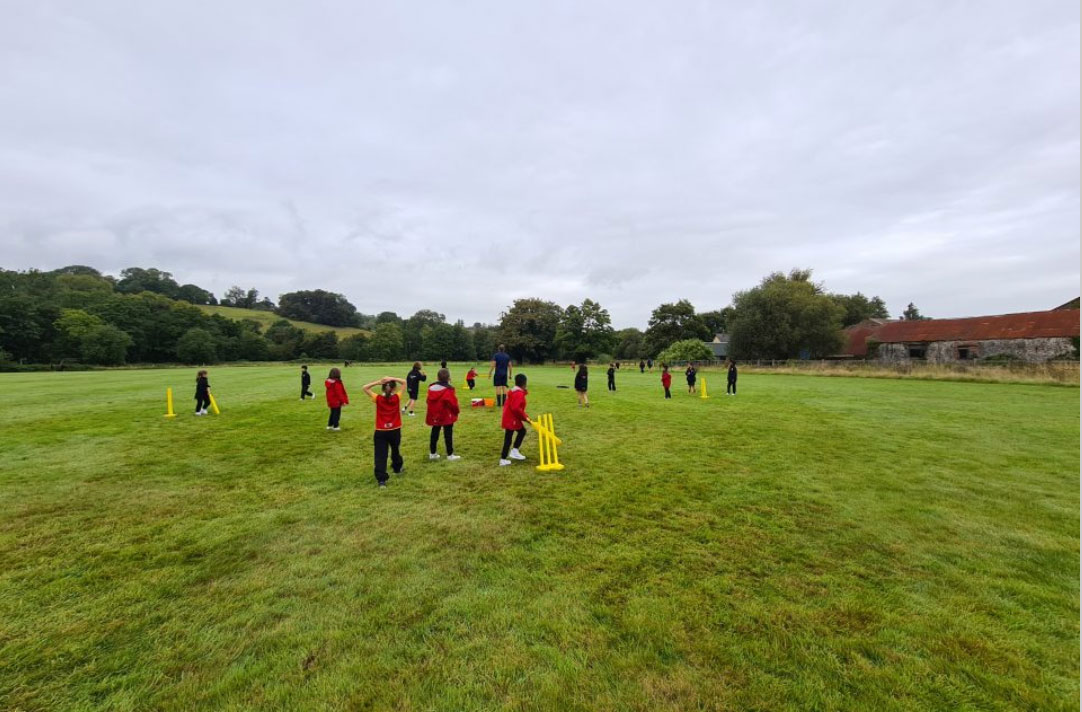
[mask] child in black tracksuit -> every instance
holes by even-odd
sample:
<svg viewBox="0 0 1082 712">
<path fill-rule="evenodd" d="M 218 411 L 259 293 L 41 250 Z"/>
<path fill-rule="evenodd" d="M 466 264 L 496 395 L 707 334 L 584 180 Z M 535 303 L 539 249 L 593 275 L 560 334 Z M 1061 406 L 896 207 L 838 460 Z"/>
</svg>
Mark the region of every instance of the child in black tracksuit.
<svg viewBox="0 0 1082 712">
<path fill-rule="evenodd" d="M 589 403 L 587 394 L 588 386 L 588 380 L 587 365 L 583 363 L 579 365 L 574 381 L 574 387 L 578 396 L 578 405 L 581 406 L 589 407 Z"/>
<path fill-rule="evenodd" d="M 306 365 L 302 365 L 301 370 L 301 394 L 300 398 L 303 402 L 308 397 L 314 397 L 314 394 L 310 390 L 311 377 L 309 373 Z"/>
<path fill-rule="evenodd" d="M 610 365 L 607 371 L 607 386 L 609 391 L 616 391 L 615 378 L 615 371 L 616 371 L 614 363 L 610 363 Z"/>
<path fill-rule="evenodd" d="M 209 383 L 206 370 L 201 370 L 197 372 L 195 399 L 196 403 L 195 415 L 199 416 L 207 414 L 207 408 L 210 404 L 209 388 Z"/>
<path fill-rule="evenodd" d="M 737 389 L 737 367 L 735 361 L 731 360 L 729 364 L 727 375 L 727 395 L 736 395 Z"/>
<path fill-rule="evenodd" d="M 419 392 L 420 382 L 427 381 L 427 376 L 423 370 L 421 362 L 415 362 L 411 370 L 407 375 L 404 383 L 406 387 L 408 399 L 406 406 L 402 408 L 403 412 L 408 412 L 408 416 L 412 417 L 415 415 L 414 410 L 414 406 L 419 397 Z"/>
</svg>

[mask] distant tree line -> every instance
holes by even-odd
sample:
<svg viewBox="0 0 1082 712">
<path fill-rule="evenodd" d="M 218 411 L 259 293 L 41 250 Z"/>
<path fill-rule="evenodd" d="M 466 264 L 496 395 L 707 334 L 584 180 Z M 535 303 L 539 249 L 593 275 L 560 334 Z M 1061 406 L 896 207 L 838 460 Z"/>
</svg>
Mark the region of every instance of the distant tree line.
<svg viewBox="0 0 1082 712">
<path fill-rule="evenodd" d="M 425 308 L 404 319 L 390 310 L 371 316 L 360 313 L 343 295 L 318 289 L 281 294 L 277 304 L 250 288 L 231 287 L 221 299 L 194 284 L 179 284 L 170 273 L 151 268 L 126 268 L 117 279 L 80 264 L 49 272 L 0 270 L 0 361 L 43 363 L 77 362 L 108 365 L 136 362 L 210 363 L 237 360 L 342 359 L 352 361 L 450 360 L 487 361 L 501 343 L 519 363 L 539 363 L 549 360 L 635 360 L 675 354 L 706 354 L 705 343 L 718 333 L 728 333 L 730 354 L 739 358 L 816 358 L 840 352 L 843 327 L 871 318 L 888 318 L 886 306 L 881 298 L 829 293 L 804 270 L 769 274 L 756 287 L 734 293 L 731 306 L 699 313 L 688 300 L 662 304 L 653 310 L 646 329 L 613 329 L 608 311 L 592 299 L 565 306 L 540 298 L 517 299 L 501 313 L 497 325 L 449 323 L 444 314 Z M 284 317 L 264 328 L 252 318 L 237 320 L 206 313 L 197 306 L 217 304 L 272 312 Z M 299 328 L 286 319 L 337 327 L 359 327 L 368 331 L 340 338 L 334 330 L 310 331 Z M 924 319 L 911 303 L 902 318 Z"/>
</svg>

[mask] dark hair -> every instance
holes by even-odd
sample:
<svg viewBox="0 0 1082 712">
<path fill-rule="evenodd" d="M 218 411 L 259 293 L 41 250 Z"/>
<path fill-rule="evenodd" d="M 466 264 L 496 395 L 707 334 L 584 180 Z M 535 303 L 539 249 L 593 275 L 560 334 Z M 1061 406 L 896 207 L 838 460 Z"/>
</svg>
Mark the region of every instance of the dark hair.
<svg viewBox="0 0 1082 712">
<path fill-rule="evenodd" d="M 308 366 L 307 365 L 303 365 L 301 366 L 302 370 L 307 370 Z"/>
<path fill-rule="evenodd" d="M 412 368 L 417 371 L 421 370 L 422 366 L 421 362 L 417 361 L 415 361 Z"/>
<path fill-rule="evenodd" d="M 197 374 L 197 383 L 199 379 L 199 378 L 204 377 L 207 373 L 208 372 L 204 369 L 205 370 L 199 370 Z"/>
<path fill-rule="evenodd" d="M 381 385 L 381 389 L 384 395 L 387 399 L 389 401 L 394 391 L 397 386 L 397 381 L 391 380 L 386 382 Z"/>
<path fill-rule="evenodd" d="M 442 383 L 448 383 L 450 379 L 450 371 L 446 368 L 441 368 L 437 374 L 437 380 Z"/>
<path fill-rule="evenodd" d="M 524 387 L 527 383 L 527 378 L 525 374 L 519 373 L 515 375 L 514 382 L 517 387 Z"/>
<path fill-rule="evenodd" d="M 341 372 L 336 366 L 335 368 L 331 368 L 328 377 L 330 379 L 341 380 Z"/>
</svg>

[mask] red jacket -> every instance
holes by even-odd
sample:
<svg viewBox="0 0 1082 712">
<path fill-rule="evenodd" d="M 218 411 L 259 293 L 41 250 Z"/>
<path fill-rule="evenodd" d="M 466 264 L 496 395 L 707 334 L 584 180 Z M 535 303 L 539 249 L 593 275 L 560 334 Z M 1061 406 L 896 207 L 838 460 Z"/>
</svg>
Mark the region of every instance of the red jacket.
<svg viewBox="0 0 1082 712">
<path fill-rule="evenodd" d="M 375 431 L 388 431 L 400 429 L 402 425 L 400 405 L 401 401 L 398 393 L 393 393 L 389 398 L 382 394 L 373 393 L 372 398 L 376 408 L 375 423 Z"/>
<path fill-rule="evenodd" d="M 671 388 L 672 377 L 671 373 L 667 372 L 663 372 L 661 376 L 661 381 L 664 388 Z"/>
<path fill-rule="evenodd" d="M 518 430 L 523 428 L 523 421 L 529 418 L 526 412 L 526 399 L 527 391 L 515 385 L 509 392 L 505 401 L 502 416 L 501 427 L 506 430 Z"/>
<path fill-rule="evenodd" d="M 457 421 L 460 410 L 453 385 L 438 382 L 431 385 L 428 389 L 426 400 L 426 424 L 430 426 L 444 426 L 451 425 Z"/>
<path fill-rule="evenodd" d="M 467 380 L 471 380 L 476 379 L 477 373 L 475 369 L 471 368 L 466 375 Z"/>
<path fill-rule="evenodd" d="M 332 379 L 328 378 L 325 382 L 327 403 L 329 408 L 339 408 L 349 403 L 348 396 L 341 380 Z"/>
</svg>

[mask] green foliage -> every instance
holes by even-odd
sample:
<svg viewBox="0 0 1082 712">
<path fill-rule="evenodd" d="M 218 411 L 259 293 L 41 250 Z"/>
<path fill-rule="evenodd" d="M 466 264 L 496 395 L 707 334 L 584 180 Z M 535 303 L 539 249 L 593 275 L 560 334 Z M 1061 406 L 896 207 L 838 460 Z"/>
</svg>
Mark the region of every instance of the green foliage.
<svg viewBox="0 0 1082 712">
<path fill-rule="evenodd" d="M 447 324 L 442 322 L 432 326 L 424 326 L 421 332 L 422 337 L 421 358 L 426 361 L 438 361 L 451 358 L 454 350 L 454 328 Z"/>
<path fill-rule="evenodd" d="M 368 343 L 368 350 L 369 360 L 378 361 L 396 361 L 404 358 L 404 345 L 401 327 L 396 322 L 387 321 L 377 324 Z"/>
<path fill-rule="evenodd" d="M 542 363 L 556 354 L 555 338 L 564 311 L 555 303 L 535 298 L 517 299 L 510 308 L 502 314 L 498 340 L 506 346 L 508 354 L 519 363 Z"/>
<path fill-rule="evenodd" d="M 925 320 L 929 318 L 922 315 L 917 307 L 911 302 L 910 302 L 904 311 L 901 318 L 904 320 Z"/>
<path fill-rule="evenodd" d="M 457 361 L 475 360 L 475 347 L 471 333 L 465 326 L 463 322 L 459 319 L 452 328 L 452 333 L 450 359 Z"/>
<path fill-rule="evenodd" d="M 655 355 L 675 342 L 690 339 L 705 341 L 712 339 L 714 335 L 702 320 L 695 312 L 693 305 L 687 300 L 681 300 L 675 303 L 662 304 L 653 311 L 644 338 L 647 355 Z"/>
<path fill-rule="evenodd" d="M 337 359 L 339 352 L 338 335 L 333 331 L 325 331 L 317 333 L 305 332 L 300 349 L 311 358 L 318 359 Z"/>
<path fill-rule="evenodd" d="M 781 273 L 774 273 L 764 278 L 758 287 L 734 294 L 733 311 L 729 321 L 730 354 L 737 358 L 792 359 L 804 356 L 815 358 L 838 353 L 842 348 L 843 338 L 840 328 L 843 310 L 829 295 L 824 294 L 820 286 L 810 281 L 810 270 L 794 270 L 787 276 Z"/>
<path fill-rule="evenodd" d="M 614 349 L 616 337 L 612 327 L 609 313 L 596 302 L 586 298 L 580 306 L 570 305 L 563 311 L 555 337 L 556 344 L 562 356 L 569 357 L 581 362 Z"/>
<path fill-rule="evenodd" d="M 364 334 L 354 334 L 339 341 L 339 348 L 338 355 L 340 359 L 348 361 L 364 361 L 369 359 L 368 336 Z"/>
<path fill-rule="evenodd" d="M 417 312 L 402 324 L 403 340 L 403 347 L 405 351 L 405 358 L 415 360 L 430 358 L 423 355 L 423 336 L 422 332 L 426 329 L 432 329 L 445 323 L 445 315 L 431 310 L 424 309 Z"/>
<path fill-rule="evenodd" d="M 107 324 L 101 319 L 82 310 L 72 309 L 64 309 L 54 324 L 58 333 L 58 338 L 53 351 L 61 358 L 75 358 L 85 363 L 99 365 L 120 365 L 125 363 L 127 351 L 133 342 L 130 336 L 111 324 Z"/>
<path fill-rule="evenodd" d="M 831 297 L 837 305 L 843 309 L 842 326 L 844 328 L 872 318 L 889 319 L 889 313 L 885 303 L 879 296 L 869 298 L 858 292 L 852 295 L 832 294 Z"/>
<path fill-rule="evenodd" d="M 732 312 L 732 307 L 726 307 L 722 309 L 699 313 L 699 317 L 710 332 L 710 339 L 716 334 L 727 333 L 728 329 L 728 319 Z"/>
<path fill-rule="evenodd" d="M 317 289 L 287 293 L 280 296 L 276 313 L 283 317 L 333 326 L 357 326 L 357 310 L 343 295 Z"/>
<path fill-rule="evenodd" d="M 633 327 L 620 330 L 617 334 L 617 342 L 614 355 L 617 360 L 631 359 L 638 359 L 646 355 L 646 350 L 644 336 L 643 332 L 636 328 Z"/>
<path fill-rule="evenodd" d="M 175 299 L 180 288 L 171 273 L 162 271 L 155 268 L 147 268 L 131 267 L 122 270 L 120 278 L 116 285 L 116 291 L 121 293 L 136 294 L 143 292 L 150 292 L 163 295 Z"/>
<path fill-rule="evenodd" d="M 711 361 L 715 358 L 712 350 L 703 342 L 696 339 L 689 339 L 675 342 L 658 354 L 657 361 L 668 364 L 673 364 L 694 361 Z"/>
<path fill-rule="evenodd" d="M 300 356 L 306 332 L 294 326 L 284 319 L 280 319 L 272 324 L 265 333 L 265 337 L 270 343 L 269 351 L 271 358 L 281 360 L 290 360 Z"/>
<path fill-rule="evenodd" d="M 468 358 L 480 361 L 488 361 L 495 352 L 498 345 L 498 327 L 476 323 L 468 329 L 474 345 L 474 354 Z"/>
<path fill-rule="evenodd" d="M 185 284 L 178 288 L 175 298 L 181 300 L 188 302 L 194 305 L 216 305 L 217 301 L 212 293 L 197 286 L 192 284 Z"/>
<path fill-rule="evenodd" d="M 212 364 L 217 362 L 218 357 L 215 339 L 207 330 L 200 328 L 192 328 L 185 332 L 177 343 L 177 357 L 183 362 L 191 364 Z"/>
</svg>

